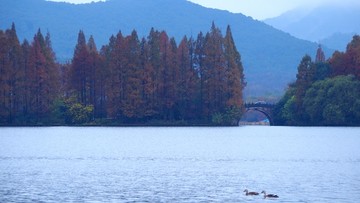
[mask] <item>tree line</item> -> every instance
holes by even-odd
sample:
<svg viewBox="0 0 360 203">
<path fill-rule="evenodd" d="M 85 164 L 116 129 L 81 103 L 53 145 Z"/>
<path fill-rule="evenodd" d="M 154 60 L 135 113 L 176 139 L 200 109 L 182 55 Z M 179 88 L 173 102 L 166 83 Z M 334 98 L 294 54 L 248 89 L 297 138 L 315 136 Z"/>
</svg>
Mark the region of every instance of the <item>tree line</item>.
<svg viewBox="0 0 360 203">
<path fill-rule="evenodd" d="M 31 44 L 25 39 L 23 43 L 19 43 L 14 23 L 10 29 L 0 32 L 0 124 L 5 125 L 74 125 L 87 123 L 94 124 L 169 124 L 173 123 L 190 124 L 207 124 L 230 125 L 235 124 L 237 119 L 241 116 L 243 109 L 243 99 L 242 92 L 245 85 L 243 69 L 240 55 L 235 46 L 230 27 L 228 25 L 225 37 L 213 22 L 209 32 L 204 34 L 200 32 L 196 39 L 184 37 L 178 46 L 174 38 L 169 37 L 165 31 L 159 31 L 152 28 L 148 36 L 140 39 L 135 29 L 130 35 L 125 36 L 120 32 L 110 37 L 108 44 L 103 46 L 98 50 L 94 39 L 91 35 L 87 41 L 84 31 L 79 32 L 72 60 L 64 64 L 57 63 L 51 44 L 50 34 L 43 35 L 40 30 L 35 35 Z"/>
<path fill-rule="evenodd" d="M 336 51 L 327 61 L 320 46 L 317 52 L 315 61 L 312 61 L 311 57 L 307 55 L 303 57 L 298 67 L 298 71 L 295 82 L 291 84 L 283 97 L 279 102 L 274 110 L 275 118 L 275 122 L 279 125 L 302 125 L 306 126 L 310 125 L 325 126 L 360 126 L 360 36 L 355 35 L 350 43 L 348 44 L 345 52 Z"/>
</svg>

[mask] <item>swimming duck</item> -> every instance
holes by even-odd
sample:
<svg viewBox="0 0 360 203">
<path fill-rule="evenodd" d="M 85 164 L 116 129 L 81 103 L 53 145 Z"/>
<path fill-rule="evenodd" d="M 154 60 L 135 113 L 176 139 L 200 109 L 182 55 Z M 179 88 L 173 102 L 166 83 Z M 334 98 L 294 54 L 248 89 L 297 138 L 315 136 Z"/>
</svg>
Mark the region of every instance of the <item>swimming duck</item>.
<svg viewBox="0 0 360 203">
<path fill-rule="evenodd" d="M 246 188 L 244 191 L 246 196 L 247 194 L 247 196 L 250 195 L 259 195 L 259 193 L 257 192 L 249 192 Z"/>
<path fill-rule="evenodd" d="M 261 194 L 264 194 L 264 198 L 279 198 L 279 196 L 275 194 L 267 194 L 266 191 L 262 191 Z"/>
</svg>

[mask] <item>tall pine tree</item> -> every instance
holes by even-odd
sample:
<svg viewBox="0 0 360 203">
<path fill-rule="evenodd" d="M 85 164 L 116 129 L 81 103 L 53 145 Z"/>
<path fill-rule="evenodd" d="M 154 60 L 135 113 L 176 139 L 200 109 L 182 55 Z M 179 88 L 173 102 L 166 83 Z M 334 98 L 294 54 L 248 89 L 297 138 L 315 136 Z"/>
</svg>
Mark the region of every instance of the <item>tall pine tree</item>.
<svg viewBox="0 0 360 203">
<path fill-rule="evenodd" d="M 202 71 L 202 75 L 204 82 L 203 86 L 204 100 L 204 108 L 205 116 L 209 118 L 213 115 L 218 112 L 222 112 L 225 110 L 226 98 L 225 93 L 226 95 L 227 82 L 225 70 L 225 59 L 223 45 L 223 38 L 220 29 L 215 26 L 213 21 L 210 32 L 206 33 L 204 48 L 204 66 Z"/>
<path fill-rule="evenodd" d="M 245 86 L 243 67 L 241 61 L 241 57 L 235 46 L 235 44 L 232 35 L 230 26 L 227 27 L 226 35 L 224 41 L 224 49 L 226 61 L 227 88 L 227 93 L 226 97 L 228 102 L 226 102 L 228 107 L 233 107 L 237 109 L 241 109 L 243 105 L 243 101 L 242 92 Z"/>
<path fill-rule="evenodd" d="M 80 30 L 78 35 L 78 39 L 77 44 L 74 51 L 74 55 L 72 60 L 72 64 L 70 72 L 70 88 L 72 91 L 73 96 L 75 96 L 77 101 L 78 102 L 84 105 L 90 104 L 89 103 L 89 94 L 90 96 L 89 87 L 89 78 L 88 63 L 89 51 L 86 42 L 85 33 L 81 30 Z"/>
<path fill-rule="evenodd" d="M 59 73 L 57 64 L 55 62 L 55 56 L 52 50 L 51 46 L 50 35 L 44 38 L 39 28 L 39 32 L 35 35 L 34 40 L 30 48 L 29 58 L 27 66 L 28 70 L 27 75 L 28 79 L 29 101 L 29 111 L 30 115 L 34 118 L 35 122 L 46 122 L 48 117 L 50 116 L 52 106 L 54 101 L 58 97 L 59 81 Z"/>
</svg>

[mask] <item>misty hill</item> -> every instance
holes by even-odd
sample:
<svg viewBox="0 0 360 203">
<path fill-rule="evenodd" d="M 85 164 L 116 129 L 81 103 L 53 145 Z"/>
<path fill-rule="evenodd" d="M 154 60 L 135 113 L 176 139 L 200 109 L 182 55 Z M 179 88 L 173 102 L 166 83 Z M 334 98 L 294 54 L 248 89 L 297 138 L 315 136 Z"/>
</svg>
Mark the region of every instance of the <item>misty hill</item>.
<svg viewBox="0 0 360 203">
<path fill-rule="evenodd" d="M 200 31 L 207 32 L 210 28 L 212 21 L 225 33 L 226 26 L 230 24 L 238 50 L 241 55 L 245 70 L 245 76 L 247 81 L 246 96 L 261 95 L 265 96 L 282 94 L 288 83 L 294 81 L 299 62 L 306 53 L 314 57 L 317 48 L 317 44 L 297 39 L 262 22 L 254 20 L 241 14 L 236 14 L 220 10 L 206 8 L 184 0 L 111 0 L 104 2 L 77 5 L 73 4 L 50 2 L 43 0 L 0 0 L 0 29 L 10 28 L 12 22 L 15 22 L 18 35 L 21 40 L 25 38 L 31 41 L 39 26 L 43 32 L 50 32 L 54 50 L 59 61 L 71 60 L 76 42 L 78 33 L 81 28 L 88 37 L 93 34 L 99 50 L 102 45 L 107 44 L 111 35 L 116 34 L 121 30 L 123 34 L 127 35 L 134 29 L 138 31 L 139 37 L 147 37 L 151 27 L 160 30 L 165 30 L 170 36 L 174 36 L 178 43 L 184 35 L 195 37 Z M 332 53 L 326 50 L 328 55 Z"/>
<path fill-rule="evenodd" d="M 318 42 L 328 47 L 329 48 L 336 50 L 345 51 L 348 44 L 353 38 L 353 36 L 357 34 L 358 33 L 353 32 L 354 33 L 336 33 L 323 39 Z"/>
<path fill-rule="evenodd" d="M 321 43 L 331 48 L 339 50 L 345 50 L 347 44 L 351 41 L 352 37 L 355 33 L 360 33 L 360 4 L 353 5 L 332 5 L 322 6 L 312 9 L 301 8 L 289 11 L 277 17 L 265 20 L 264 22 L 274 27 L 289 33 L 298 38 Z"/>
</svg>

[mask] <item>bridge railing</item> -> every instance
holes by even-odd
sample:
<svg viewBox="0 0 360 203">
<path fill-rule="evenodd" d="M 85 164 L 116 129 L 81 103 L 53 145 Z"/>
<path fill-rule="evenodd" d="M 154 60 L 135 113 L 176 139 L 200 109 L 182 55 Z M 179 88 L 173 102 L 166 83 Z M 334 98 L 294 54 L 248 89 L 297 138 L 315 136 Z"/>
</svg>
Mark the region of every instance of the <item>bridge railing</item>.
<svg viewBox="0 0 360 203">
<path fill-rule="evenodd" d="M 245 108 L 255 107 L 270 108 L 274 108 L 275 106 L 275 104 L 269 103 L 262 103 L 257 102 L 253 103 L 245 103 Z"/>
</svg>

